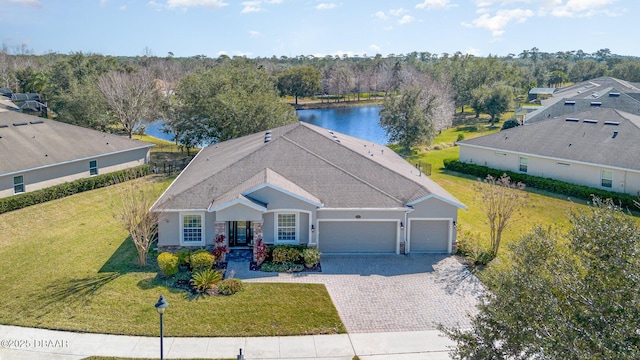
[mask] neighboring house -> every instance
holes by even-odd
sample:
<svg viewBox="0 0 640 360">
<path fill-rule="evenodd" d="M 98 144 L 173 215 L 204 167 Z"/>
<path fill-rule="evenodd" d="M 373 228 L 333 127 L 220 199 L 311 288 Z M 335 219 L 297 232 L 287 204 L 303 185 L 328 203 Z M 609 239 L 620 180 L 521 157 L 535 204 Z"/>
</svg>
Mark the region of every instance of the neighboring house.
<svg viewBox="0 0 640 360">
<path fill-rule="evenodd" d="M 523 124 L 527 115 L 532 112 L 540 110 L 540 106 L 536 105 L 525 105 L 518 108 L 514 111 L 514 117 L 518 122 L 519 124 Z"/>
<path fill-rule="evenodd" d="M 523 126 L 501 131 L 497 133 L 458 142 L 461 162 L 483 165 L 493 168 L 523 173 L 613 191 L 637 195 L 640 191 L 640 115 L 628 113 L 610 108 L 590 107 L 588 111 L 573 113 Z"/>
<path fill-rule="evenodd" d="M 547 99 L 553 96 L 555 91 L 558 89 L 554 88 L 547 88 L 537 87 L 529 90 L 528 94 L 529 94 L 528 98 L 529 102 L 531 102 L 535 100 L 539 103 L 543 100 Z"/>
<path fill-rule="evenodd" d="M 595 92 L 584 93 L 579 96 L 568 98 L 545 107 L 540 107 L 529 113 L 524 116 L 524 124 L 528 124 L 577 112 L 583 112 L 595 107 L 610 108 L 633 114 L 640 114 L 640 101 L 632 96 L 613 87 L 608 87 Z"/>
<path fill-rule="evenodd" d="M 600 92 L 608 88 L 616 88 L 622 93 L 624 93 L 640 101 L 640 83 L 632 83 L 619 79 L 611 77 L 603 76 L 576 84 L 556 89 L 552 97 L 542 100 L 540 104 L 544 107 L 549 106 L 566 99 L 583 98 L 590 96 L 595 93 Z"/>
<path fill-rule="evenodd" d="M 212 145 L 202 149 L 153 206 L 151 210 L 159 212 L 159 247 L 163 249 L 209 246 L 217 235 L 225 235 L 231 247 L 248 246 L 259 237 L 269 244 L 306 244 L 318 247 L 322 253 L 393 253 L 430 252 L 449 253 L 455 250 L 457 211 L 466 206 L 387 147 L 304 123 L 299 122 L 270 130 Z"/>
<path fill-rule="evenodd" d="M 6 197 L 47 187 L 65 182 L 133 167 L 148 163 L 151 144 L 56 121 L 23 114 L 0 107 L 0 171 L 0 197 Z"/>
</svg>

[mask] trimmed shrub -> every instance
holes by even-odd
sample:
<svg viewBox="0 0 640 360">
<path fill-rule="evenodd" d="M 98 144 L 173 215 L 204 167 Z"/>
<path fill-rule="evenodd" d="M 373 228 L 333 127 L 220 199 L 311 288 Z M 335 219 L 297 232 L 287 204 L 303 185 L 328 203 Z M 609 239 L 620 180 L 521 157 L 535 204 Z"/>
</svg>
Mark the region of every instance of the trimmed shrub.
<svg viewBox="0 0 640 360">
<path fill-rule="evenodd" d="M 521 173 L 495 169 L 480 165 L 463 163 L 455 159 L 444 159 L 444 165 L 447 170 L 453 171 L 476 176 L 481 179 L 485 179 L 489 175 L 499 179 L 504 173 L 511 178 L 512 182 L 516 183 L 520 182 L 529 187 L 586 200 L 592 200 L 593 196 L 603 199 L 610 199 L 616 204 L 628 208 L 633 208 L 635 197 L 631 195 L 594 188 L 582 185 L 572 184 L 557 180 L 529 175 Z"/>
<path fill-rule="evenodd" d="M 158 265 L 162 273 L 167 277 L 173 277 L 178 271 L 179 260 L 178 257 L 171 253 L 167 252 L 162 252 L 157 256 Z"/>
<path fill-rule="evenodd" d="M 293 262 L 294 263 L 301 261 L 301 252 L 307 247 L 298 245 L 278 245 L 273 248 L 272 255 L 272 261 L 275 263 Z"/>
<path fill-rule="evenodd" d="M 220 295 L 232 295 L 242 290 L 244 286 L 240 279 L 233 278 L 229 278 L 224 280 L 218 284 L 217 288 Z"/>
<path fill-rule="evenodd" d="M 177 252 L 175 254 L 178 258 L 179 263 L 178 264 L 179 266 L 188 265 L 190 260 L 191 252 L 191 250 L 184 248 L 182 249 L 181 249 Z"/>
<path fill-rule="evenodd" d="M 303 259 L 305 264 L 310 265 L 314 265 L 320 262 L 320 253 L 318 249 L 316 248 L 308 248 L 303 250 L 301 255 Z"/>
<path fill-rule="evenodd" d="M 457 140 L 455 141 L 461 141 L 465 139 L 465 137 L 463 133 L 459 133 L 457 136 Z"/>
<path fill-rule="evenodd" d="M 222 280 L 222 274 L 219 272 L 212 269 L 204 269 L 202 270 L 194 271 L 194 272 L 190 281 L 191 285 L 195 288 L 198 293 L 202 293 L 215 288 Z"/>
<path fill-rule="evenodd" d="M 145 176 L 151 173 L 151 165 L 142 165 L 137 167 L 80 179 L 41 189 L 0 199 L 0 214 L 38 204 L 99 188 L 110 186 L 121 182 Z"/>
<path fill-rule="evenodd" d="M 190 258 L 190 265 L 193 270 L 203 270 L 211 268 L 215 262 L 215 257 L 207 251 L 202 249 L 192 252 Z"/>
<path fill-rule="evenodd" d="M 505 130 L 507 129 L 516 127 L 520 125 L 518 121 L 515 119 L 509 119 L 503 123 L 501 130 Z"/>
<path fill-rule="evenodd" d="M 226 254 L 229 253 L 230 249 L 225 243 L 225 236 L 226 235 L 220 234 L 215 237 L 214 242 L 214 247 L 211 252 L 215 257 L 215 259 L 219 262 L 224 262 L 226 257 Z"/>
<path fill-rule="evenodd" d="M 290 262 L 278 263 L 270 262 L 272 263 L 265 263 L 261 266 L 260 270 L 264 272 L 298 272 L 303 271 L 304 267 L 302 264 L 298 264 Z"/>
</svg>

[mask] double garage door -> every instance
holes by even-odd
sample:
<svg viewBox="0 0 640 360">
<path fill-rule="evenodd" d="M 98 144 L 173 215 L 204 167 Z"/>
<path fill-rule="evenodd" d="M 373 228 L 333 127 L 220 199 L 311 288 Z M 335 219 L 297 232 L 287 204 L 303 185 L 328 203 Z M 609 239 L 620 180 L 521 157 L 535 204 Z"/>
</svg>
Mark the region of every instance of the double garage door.
<svg viewBox="0 0 640 360">
<path fill-rule="evenodd" d="M 360 221 L 356 222 L 348 221 L 319 221 L 318 247 L 322 253 L 396 253 L 397 249 L 399 225 L 398 221 Z M 444 253 L 449 252 L 450 230 L 450 220 L 410 220 L 408 238 L 409 242 L 407 251 L 417 253 L 423 252 Z"/>
<path fill-rule="evenodd" d="M 318 226 L 319 228 L 319 237 L 318 242 L 319 250 L 323 253 L 396 253 L 398 222 L 394 221 L 381 221 L 377 222 L 367 221 L 360 221 L 356 222 L 348 221 L 320 221 Z"/>
</svg>

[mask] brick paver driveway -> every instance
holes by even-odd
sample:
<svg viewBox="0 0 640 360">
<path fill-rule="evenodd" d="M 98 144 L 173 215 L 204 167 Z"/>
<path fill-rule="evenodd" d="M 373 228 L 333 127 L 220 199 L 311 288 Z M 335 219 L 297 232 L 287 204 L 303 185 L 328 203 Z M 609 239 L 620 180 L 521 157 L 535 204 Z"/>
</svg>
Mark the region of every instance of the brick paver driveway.
<svg viewBox="0 0 640 360">
<path fill-rule="evenodd" d="M 230 267 L 235 271 L 235 276 L 246 281 L 257 282 L 286 282 L 321 283 L 325 285 L 349 333 L 374 332 L 415 331 L 435 329 L 438 324 L 459 327 L 468 327 L 470 323 L 467 315 L 476 312 L 475 306 L 484 289 L 478 279 L 464 268 L 454 257 L 441 255 L 419 254 L 417 255 L 370 255 L 348 256 L 321 256 L 322 273 L 277 274 L 248 271 L 248 263 L 231 263 Z"/>
</svg>

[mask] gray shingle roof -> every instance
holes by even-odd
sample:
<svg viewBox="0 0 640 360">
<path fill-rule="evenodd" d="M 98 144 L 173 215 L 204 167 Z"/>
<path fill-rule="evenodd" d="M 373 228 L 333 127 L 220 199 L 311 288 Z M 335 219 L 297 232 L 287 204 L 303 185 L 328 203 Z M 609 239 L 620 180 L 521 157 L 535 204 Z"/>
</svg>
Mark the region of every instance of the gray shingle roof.
<svg viewBox="0 0 640 360">
<path fill-rule="evenodd" d="M 588 94 L 584 94 L 580 97 L 568 98 L 547 107 L 540 108 L 530 113 L 525 116 L 525 123 L 530 124 L 535 122 L 566 115 L 571 113 L 589 111 L 592 107 L 597 106 L 604 108 L 612 108 L 633 114 L 640 114 L 640 101 L 617 89 L 609 87 L 597 92 Z"/>
<path fill-rule="evenodd" d="M 464 207 L 458 200 L 426 176 L 420 176 L 415 168 L 387 147 L 301 122 L 271 129 L 271 140 L 265 143 L 265 133 L 258 133 L 212 145 L 203 149 L 198 154 L 154 205 L 154 210 L 185 210 L 208 209 L 211 204 L 217 204 L 237 197 L 234 193 L 266 183 L 286 190 L 308 200 L 322 204 L 327 208 L 403 208 L 407 203 L 432 195 L 457 206 Z"/>
<path fill-rule="evenodd" d="M 7 110 L 0 109 L 0 164 L 0 175 L 13 173 L 30 169 L 42 167 L 129 150 L 154 146 L 152 144 L 101 132 L 77 126 Z"/>
<path fill-rule="evenodd" d="M 505 130 L 492 134 L 459 142 L 460 146 L 466 146 L 479 147 L 547 157 L 635 170 L 640 170 L 640 116 L 608 108 L 593 108 L 588 111 L 575 113 Z"/>
</svg>

